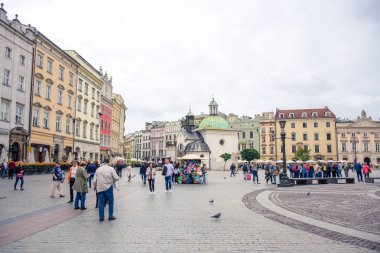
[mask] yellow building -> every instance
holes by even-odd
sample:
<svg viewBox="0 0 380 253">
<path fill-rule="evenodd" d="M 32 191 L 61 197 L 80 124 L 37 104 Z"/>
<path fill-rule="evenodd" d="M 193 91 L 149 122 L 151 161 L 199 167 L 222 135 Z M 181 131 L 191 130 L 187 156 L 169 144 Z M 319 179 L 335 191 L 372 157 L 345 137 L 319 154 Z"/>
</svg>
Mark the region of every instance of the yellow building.
<svg viewBox="0 0 380 253">
<path fill-rule="evenodd" d="M 99 126 L 100 95 L 103 82 L 101 73 L 97 70 L 78 53 L 72 49 L 65 51 L 79 63 L 78 71 L 77 94 L 74 130 L 75 134 L 74 147 L 74 157 L 83 160 L 94 160 L 99 161 L 100 157 L 100 132 Z"/>
<path fill-rule="evenodd" d="M 124 104 L 124 100 L 120 94 L 112 93 L 112 125 L 111 129 L 112 131 L 111 146 L 111 150 L 114 156 L 124 156 L 124 132 L 125 114 L 126 108 Z"/>
<path fill-rule="evenodd" d="M 37 29 L 33 28 L 34 38 L 36 44 L 34 60 L 34 64 L 35 72 L 34 76 L 33 93 L 32 117 L 31 138 L 30 142 L 33 149 L 35 161 L 45 161 L 47 157 L 61 160 L 63 155 L 69 155 L 73 150 L 74 141 L 73 120 L 75 116 L 76 88 L 76 83 L 78 67 L 78 63 L 71 57 L 54 43 L 41 33 Z"/>
<path fill-rule="evenodd" d="M 260 159 L 263 160 L 275 160 L 275 141 L 274 136 L 275 126 L 274 113 L 272 112 L 264 112 L 260 117 L 259 126 L 260 124 L 260 142 L 259 140 L 260 146 Z"/>
<path fill-rule="evenodd" d="M 280 133 L 281 131 L 279 121 L 283 117 L 286 121 L 285 131 L 286 135 L 286 160 L 291 160 L 295 159 L 295 154 L 298 148 L 310 149 L 310 158 L 314 160 L 337 160 L 337 150 L 336 127 L 336 117 L 332 111 L 327 107 L 324 108 L 312 109 L 276 110 L 275 118 L 276 152 L 276 160 L 282 160 L 282 154 L 281 150 L 282 144 L 280 139 Z"/>
</svg>

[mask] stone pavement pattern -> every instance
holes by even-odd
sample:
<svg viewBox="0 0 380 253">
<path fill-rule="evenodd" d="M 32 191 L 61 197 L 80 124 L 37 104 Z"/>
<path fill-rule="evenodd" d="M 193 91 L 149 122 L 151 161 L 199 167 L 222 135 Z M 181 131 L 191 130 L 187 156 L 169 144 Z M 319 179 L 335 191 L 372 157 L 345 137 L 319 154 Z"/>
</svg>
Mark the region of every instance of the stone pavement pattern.
<svg viewBox="0 0 380 253">
<path fill-rule="evenodd" d="M 210 172 L 208 185 L 176 185 L 173 192 L 167 194 L 164 190 L 164 179 L 159 175 L 156 183 L 157 195 L 149 195 L 147 187 L 142 184 L 137 176 L 130 184 L 123 178 L 120 186 L 120 198 L 116 200 L 114 213 L 118 220 L 112 221 L 98 222 L 98 214 L 91 201 L 87 204 L 88 210 L 78 215 L 63 222 L 0 248 L 0 252 L 49 252 L 53 249 L 57 249 L 61 252 L 83 251 L 88 252 L 246 252 L 355 252 L 372 252 L 368 249 L 329 239 L 284 225 L 266 218 L 261 214 L 249 210 L 242 202 L 242 197 L 249 192 L 262 189 L 273 189 L 273 185 L 253 185 L 252 182 L 243 181 L 241 174 L 234 178 L 229 178 L 227 172 Z M 72 205 L 66 204 L 68 198 L 62 199 L 49 199 L 50 183 L 50 176 L 26 176 L 25 192 L 18 192 L 8 191 L 2 186 L 10 183 L 0 181 L 1 196 L 6 195 L 6 199 L 0 199 L 0 223 L 10 223 L 18 217 L 31 215 L 30 212 L 43 208 L 54 211 L 54 207 L 62 209 L 72 210 Z M 210 216 L 220 211 L 222 215 L 221 220 L 212 220 Z M 207 203 L 211 198 L 215 200 L 214 204 Z M 68 194 L 68 188 L 66 184 L 65 189 Z"/>
</svg>

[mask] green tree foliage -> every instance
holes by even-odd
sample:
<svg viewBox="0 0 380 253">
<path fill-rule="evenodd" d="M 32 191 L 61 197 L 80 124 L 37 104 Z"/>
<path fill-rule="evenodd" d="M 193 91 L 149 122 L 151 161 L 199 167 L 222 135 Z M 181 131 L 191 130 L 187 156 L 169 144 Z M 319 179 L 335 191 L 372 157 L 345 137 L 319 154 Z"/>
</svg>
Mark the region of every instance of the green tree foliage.
<svg viewBox="0 0 380 253">
<path fill-rule="evenodd" d="M 295 154 L 295 158 L 298 160 L 306 161 L 310 159 L 310 151 L 309 149 L 299 148 L 298 149 Z"/>
<path fill-rule="evenodd" d="M 220 156 L 224 161 L 224 169 L 225 171 L 226 162 L 231 159 L 232 155 L 229 153 L 225 153 Z"/>
<path fill-rule="evenodd" d="M 259 152 L 255 149 L 245 149 L 240 152 L 242 159 L 247 161 L 249 162 L 255 159 L 259 159 L 260 157 L 260 156 Z"/>
</svg>

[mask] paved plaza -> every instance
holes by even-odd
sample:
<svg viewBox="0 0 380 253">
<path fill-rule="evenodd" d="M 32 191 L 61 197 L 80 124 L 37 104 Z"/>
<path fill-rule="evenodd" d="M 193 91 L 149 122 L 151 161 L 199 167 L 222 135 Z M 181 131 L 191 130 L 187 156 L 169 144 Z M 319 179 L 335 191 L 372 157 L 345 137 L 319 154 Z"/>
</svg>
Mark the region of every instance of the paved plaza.
<svg viewBox="0 0 380 253">
<path fill-rule="evenodd" d="M 65 198 L 50 198 L 51 176 L 47 175 L 25 176 L 25 191 L 13 191 L 12 182 L 0 179 L 0 252 L 172 252 L 338 252 L 380 252 L 380 189 L 378 183 L 373 184 L 357 183 L 353 185 L 323 185 L 301 186 L 286 189 L 278 188 L 271 184 L 265 184 L 264 179 L 259 185 L 243 180 L 241 174 L 231 179 L 228 172 L 212 172 L 208 175 L 209 185 L 175 185 L 173 192 L 165 193 L 163 176 L 158 176 L 156 181 L 157 195 L 149 195 L 147 185 L 143 185 L 138 174 L 129 184 L 124 177 L 120 183 L 120 191 L 115 191 L 115 221 L 99 222 L 97 209 L 95 209 L 95 195 L 91 188 L 86 203 L 87 211 L 73 210 L 73 205 L 67 204 L 69 192 L 65 182 Z M 219 212 L 223 213 L 219 221 L 209 217 Z M 214 199 L 214 203 L 210 204 L 209 199 Z M 379 171 L 375 171 L 374 175 L 380 175 Z M 134 168 L 134 175 L 139 171 Z"/>
</svg>

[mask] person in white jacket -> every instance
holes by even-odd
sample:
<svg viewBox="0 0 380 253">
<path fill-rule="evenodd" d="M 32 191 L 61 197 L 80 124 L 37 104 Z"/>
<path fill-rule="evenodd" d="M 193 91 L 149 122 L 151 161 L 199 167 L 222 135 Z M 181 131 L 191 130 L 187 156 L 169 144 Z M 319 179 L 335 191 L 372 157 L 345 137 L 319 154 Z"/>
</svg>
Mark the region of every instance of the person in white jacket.
<svg viewBox="0 0 380 253">
<path fill-rule="evenodd" d="M 153 163 L 150 163 L 149 167 L 147 168 L 146 173 L 148 180 L 149 187 L 150 193 L 151 194 L 155 194 L 155 181 L 156 169 L 154 167 Z"/>
</svg>

